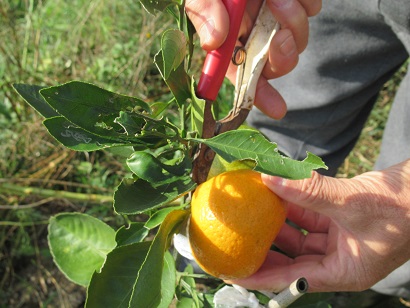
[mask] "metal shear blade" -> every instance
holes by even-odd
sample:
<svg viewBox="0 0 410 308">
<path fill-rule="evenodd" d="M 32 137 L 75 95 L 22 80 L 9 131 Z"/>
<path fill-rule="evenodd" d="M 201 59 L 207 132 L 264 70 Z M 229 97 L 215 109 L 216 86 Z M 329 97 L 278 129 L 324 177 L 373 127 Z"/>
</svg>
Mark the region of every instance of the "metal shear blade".
<svg viewBox="0 0 410 308">
<path fill-rule="evenodd" d="M 279 24 L 273 17 L 265 1 L 264 1 L 252 31 L 245 46 L 242 50 L 245 54 L 245 60 L 243 64 L 238 67 L 235 91 L 235 96 L 233 110 L 238 113 L 242 109 L 250 110 L 252 108 L 255 98 L 257 83 L 264 67 L 267 61 L 270 43 L 273 37 L 279 28 Z"/>
</svg>

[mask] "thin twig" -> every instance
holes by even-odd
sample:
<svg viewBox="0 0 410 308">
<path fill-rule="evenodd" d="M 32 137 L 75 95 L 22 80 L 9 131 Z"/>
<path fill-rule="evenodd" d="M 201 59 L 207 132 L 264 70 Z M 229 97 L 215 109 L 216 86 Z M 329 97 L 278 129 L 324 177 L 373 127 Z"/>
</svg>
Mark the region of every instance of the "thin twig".
<svg viewBox="0 0 410 308">
<path fill-rule="evenodd" d="M 34 195 L 42 197 L 51 197 L 57 199 L 66 199 L 74 201 L 86 201 L 96 203 L 112 203 L 113 199 L 112 196 L 93 194 L 79 193 L 64 191 L 58 191 L 49 189 L 45 189 L 36 187 L 24 187 L 8 183 L 0 183 L 0 192 L 5 193 L 21 195 Z"/>
<path fill-rule="evenodd" d="M 74 187 L 82 188 L 87 189 L 98 190 L 106 192 L 111 193 L 111 190 L 107 188 L 94 186 L 88 184 L 78 183 L 60 180 L 47 179 L 35 178 L 2 178 L 4 179 L 0 179 L 0 186 L 2 182 L 3 183 L 16 183 L 21 182 L 40 183 L 44 183 L 56 185 L 60 185 Z"/>
<path fill-rule="evenodd" d="M 32 208 L 45 204 L 54 200 L 56 199 L 54 197 L 50 197 L 39 201 L 28 204 L 21 205 L 15 204 L 17 205 L 0 205 L 0 210 L 8 210 L 25 209 Z"/>
<path fill-rule="evenodd" d="M 45 225 L 49 223 L 49 221 L 47 220 L 43 220 L 39 221 L 25 222 L 5 221 L 0 221 L 0 226 L 17 226 L 21 227 L 37 225 Z"/>
</svg>

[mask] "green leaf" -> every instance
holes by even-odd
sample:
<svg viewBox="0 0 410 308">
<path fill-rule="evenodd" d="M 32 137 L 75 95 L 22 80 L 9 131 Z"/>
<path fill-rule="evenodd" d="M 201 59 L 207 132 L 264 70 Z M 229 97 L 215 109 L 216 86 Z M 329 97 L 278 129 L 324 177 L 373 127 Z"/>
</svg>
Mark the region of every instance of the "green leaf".
<svg viewBox="0 0 410 308">
<path fill-rule="evenodd" d="M 141 134 L 142 136 L 149 137 L 173 138 L 178 134 L 178 130 L 173 124 L 168 122 L 164 119 L 155 119 L 140 113 L 133 113 L 125 112 L 121 111 L 119 117 L 115 119 L 115 123 L 117 123 L 123 127 L 127 135 L 137 135 Z"/>
<path fill-rule="evenodd" d="M 109 307 L 128 308 L 135 282 L 138 276 L 138 272 L 142 266 L 150 249 L 152 242 L 140 242 L 118 247 L 108 254 L 107 259 L 100 273 L 94 273 L 87 291 L 86 307 L 91 308 Z"/>
<path fill-rule="evenodd" d="M 207 179 L 209 179 L 216 176 L 221 173 L 229 171 L 237 170 L 242 169 L 254 169 L 256 165 L 255 161 L 250 159 L 244 160 L 236 160 L 230 163 L 229 163 L 220 156 L 216 154 L 212 163 Z"/>
<path fill-rule="evenodd" d="M 44 87 L 35 85 L 19 84 L 13 84 L 14 88 L 21 97 L 33 108 L 40 113 L 43 117 L 48 118 L 60 115 L 47 103 L 47 102 L 39 93 L 41 89 L 46 88 Z"/>
<path fill-rule="evenodd" d="M 118 246 L 121 246 L 128 245 L 136 243 L 141 242 L 145 239 L 149 232 L 149 229 L 144 226 L 146 225 L 142 222 L 134 222 L 136 223 L 132 223 L 127 227 L 123 226 L 117 231 L 115 239 L 117 243 Z"/>
<path fill-rule="evenodd" d="M 128 178 L 123 180 L 114 193 L 114 207 L 116 212 L 122 214 L 134 214 L 143 213 L 165 205 L 194 189 L 196 185 L 188 175 L 176 178 L 175 181 L 156 186 L 148 182 L 141 179 L 134 180 Z"/>
<path fill-rule="evenodd" d="M 172 237 L 173 234 L 178 231 L 179 227 L 186 219 L 189 211 L 177 210 L 169 214 L 161 225 L 155 237 L 148 253 L 145 261 L 138 274 L 137 280 L 135 284 L 130 304 L 131 307 L 156 307 L 160 304 L 165 307 L 171 303 L 166 301 L 166 298 L 162 298 L 162 284 L 161 280 L 164 256 L 165 251 L 169 248 Z"/>
<path fill-rule="evenodd" d="M 276 144 L 271 142 L 262 135 L 259 131 L 245 129 L 243 130 L 235 130 L 226 132 L 209 139 L 193 139 L 207 145 L 228 162 L 232 162 L 238 160 L 254 160 L 256 164 L 255 170 L 264 173 L 291 179 L 301 179 L 310 177 L 312 170 L 322 168 L 327 169 L 327 167 L 320 158 L 311 153 L 307 152 L 307 157 L 302 161 L 293 160 L 280 154 Z"/>
<path fill-rule="evenodd" d="M 163 34 L 161 41 L 161 45 L 163 60 L 163 66 L 164 64 L 163 73 L 164 78 L 166 81 L 169 77 L 172 71 L 174 71 L 182 64 L 185 57 L 187 44 L 186 38 L 183 32 L 179 30 L 173 29 L 167 29 Z"/>
<path fill-rule="evenodd" d="M 173 103 L 173 99 L 169 100 L 171 101 L 165 102 L 155 102 L 150 104 L 152 112 L 152 117 L 155 118 L 159 118 L 163 113 L 169 109 L 171 104 Z"/>
<path fill-rule="evenodd" d="M 163 56 L 161 51 L 155 55 L 154 61 L 167 85 L 173 94 L 177 102 L 180 107 L 185 104 L 187 99 L 191 99 L 191 78 L 186 72 L 183 63 L 174 70 L 170 71 L 168 78 L 165 77 L 164 64 Z"/>
<path fill-rule="evenodd" d="M 146 123 L 145 119 L 141 117 L 137 116 L 134 117 L 133 115 L 128 112 L 126 112 L 120 111 L 119 116 L 113 121 L 118 124 L 122 126 L 124 130 L 126 135 L 136 135 L 141 133 L 142 129 Z"/>
<path fill-rule="evenodd" d="M 116 146 L 124 144 L 122 143 L 115 143 L 112 139 L 108 139 L 88 132 L 78 127 L 63 117 L 61 116 L 46 119 L 43 123 L 49 132 L 55 139 L 68 148 L 73 150 L 80 151 L 94 151 Z"/>
<path fill-rule="evenodd" d="M 189 274 L 181 276 L 179 284 L 182 289 L 179 295 L 180 300 L 178 303 L 177 307 L 203 307 L 198 297 L 196 283 L 194 278 L 188 275 L 194 274 L 194 270 L 192 265 L 188 264 L 184 270 L 184 274 Z"/>
<path fill-rule="evenodd" d="M 184 269 L 184 274 L 189 274 L 187 275 L 183 275 L 181 276 L 181 280 L 182 280 L 186 283 L 185 286 L 190 287 L 187 289 L 188 293 L 192 293 L 193 292 L 191 291 L 196 289 L 196 283 L 194 278 L 188 275 L 193 275 L 194 273 L 194 269 L 192 265 L 193 264 L 188 264 Z"/>
<path fill-rule="evenodd" d="M 182 29 L 187 39 L 187 50 L 188 48 L 187 57 L 187 69 L 188 71 L 191 66 L 191 62 L 192 62 L 195 45 L 194 34 L 195 36 L 196 30 L 191 20 L 188 17 L 186 13 L 185 14 L 181 14 L 182 16 L 181 20 L 179 20 L 179 24 L 183 23 L 182 24 L 182 28 L 180 25 L 180 29 Z"/>
<path fill-rule="evenodd" d="M 164 174 L 163 164 L 156 158 L 152 155 L 148 153 L 140 151 L 136 151 L 127 160 L 126 162 L 130 170 L 136 175 L 140 178 L 147 182 L 152 183 L 162 182 L 170 177 Z"/>
<path fill-rule="evenodd" d="M 107 148 L 105 151 L 110 153 L 114 155 L 114 157 L 124 159 L 128 158 L 135 150 L 134 149 L 132 146 L 120 146 L 122 147 L 117 147 Z"/>
<path fill-rule="evenodd" d="M 136 151 L 126 161 L 129 168 L 137 177 L 152 184 L 152 185 L 156 187 L 163 184 L 177 181 L 180 176 L 182 176 L 189 171 L 188 167 L 185 163 L 186 160 L 179 164 L 173 165 L 163 164 L 160 160 L 149 153 L 141 151 Z"/>
<path fill-rule="evenodd" d="M 145 224 L 145 228 L 150 229 L 152 229 L 160 225 L 164 220 L 169 213 L 175 210 L 181 209 L 185 206 L 184 205 L 180 205 L 180 206 L 173 207 L 169 207 L 161 209 L 155 212 L 148 220 Z"/>
<path fill-rule="evenodd" d="M 168 308 L 170 305 L 174 297 L 176 285 L 176 270 L 175 261 L 170 253 L 167 251 L 165 254 L 162 274 L 161 285 L 161 301 L 157 308 Z"/>
<path fill-rule="evenodd" d="M 139 99 L 118 94 L 105 90 L 91 84 L 74 81 L 57 87 L 45 88 L 40 91 L 44 98 L 63 118 L 53 118 L 45 122 L 51 134 L 59 141 L 71 149 L 91 151 L 109 147 L 126 145 L 135 146 L 141 149 L 162 147 L 169 140 L 178 139 L 178 129 L 172 124 L 163 119 L 154 119 L 148 115 L 151 111 L 149 105 Z M 68 124 L 71 128 L 69 133 L 65 128 Z"/>
<path fill-rule="evenodd" d="M 48 240 L 50 248 L 54 261 L 62 272 L 67 276 L 67 278 L 78 284 L 85 286 L 89 284 L 92 274 L 100 269 L 104 262 L 108 253 L 116 246 L 115 237 L 115 231 L 110 227 L 101 221 L 88 215 L 77 213 L 64 213 L 51 217 L 48 229 Z"/>
<path fill-rule="evenodd" d="M 188 214 L 186 211 L 175 211 L 169 214 L 152 242 L 141 242 L 117 247 L 113 251 L 108 254 L 107 259 L 100 273 L 95 273 L 92 278 L 87 294 L 87 298 L 86 307 L 158 307 L 168 307 L 172 300 L 175 290 L 176 277 L 175 276 L 176 271 L 174 261 L 168 250 L 171 237 L 178 229 L 182 222 L 184 222 Z M 148 304 L 156 302 L 152 305 Z"/>
<path fill-rule="evenodd" d="M 77 81 L 73 81 L 62 85 L 41 89 L 40 93 L 44 98 L 58 113 L 77 126 L 87 131 L 106 138 L 115 138 L 116 140 L 122 135 L 118 132 L 123 128 L 114 122 L 121 111 L 135 112 L 137 111 L 146 112 L 150 112 L 149 105 L 137 98 L 126 96 L 105 90 L 92 84 Z"/>
<path fill-rule="evenodd" d="M 163 11 L 169 6 L 175 4 L 180 5 L 180 1 L 176 0 L 140 0 L 141 4 L 142 4 L 146 11 L 155 16 L 157 11 Z"/>
<path fill-rule="evenodd" d="M 205 100 L 198 98 L 195 93 L 194 83 L 192 83 L 191 88 L 192 95 L 191 110 L 191 129 L 192 131 L 196 131 L 198 136 L 202 136 L 204 117 L 205 104 Z"/>
<path fill-rule="evenodd" d="M 180 308 L 192 308 L 203 307 L 201 306 L 197 306 L 192 298 L 187 297 L 183 297 L 179 299 L 178 298 L 177 306 L 175 307 Z"/>
<path fill-rule="evenodd" d="M 114 122 L 122 126 L 127 136 L 130 137 L 126 139 L 130 142 L 145 144 L 148 148 L 156 148 L 166 144 L 170 140 L 176 139 L 178 136 L 178 128 L 164 119 L 155 119 L 139 113 L 120 112 L 120 116 L 115 119 Z"/>
</svg>

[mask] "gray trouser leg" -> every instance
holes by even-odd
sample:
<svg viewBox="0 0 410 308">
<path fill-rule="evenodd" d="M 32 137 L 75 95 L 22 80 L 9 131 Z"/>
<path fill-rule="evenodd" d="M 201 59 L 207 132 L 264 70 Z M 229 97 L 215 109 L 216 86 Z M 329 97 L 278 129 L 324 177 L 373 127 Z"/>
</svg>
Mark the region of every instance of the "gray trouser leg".
<svg viewBox="0 0 410 308">
<path fill-rule="evenodd" d="M 307 150 L 322 157 L 330 170 L 324 174 L 334 175 L 339 167 L 354 145 L 382 86 L 409 57 L 410 45 L 410 0 L 323 0 L 323 9 L 319 15 L 311 19 L 311 30 L 308 47 L 302 54 L 298 65 L 290 74 L 272 81 L 272 85 L 282 94 L 288 105 L 288 113 L 285 118 L 279 121 L 270 119 L 257 110 L 253 110 L 248 119 L 248 123 L 260 129 L 270 140 L 278 143 L 279 149 L 295 159 L 304 159 Z M 375 168 L 384 168 L 404 160 L 410 158 L 410 73 L 408 73 L 395 98 L 386 128 L 380 155 Z M 374 290 L 387 294 L 406 297 L 410 297 L 410 261 L 374 286 Z"/>
<path fill-rule="evenodd" d="M 385 278 L 374 285 L 371 289 L 377 292 L 384 294 L 396 296 L 405 298 L 410 300 L 410 261 L 409 261 L 391 273 Z"/>
</svg>

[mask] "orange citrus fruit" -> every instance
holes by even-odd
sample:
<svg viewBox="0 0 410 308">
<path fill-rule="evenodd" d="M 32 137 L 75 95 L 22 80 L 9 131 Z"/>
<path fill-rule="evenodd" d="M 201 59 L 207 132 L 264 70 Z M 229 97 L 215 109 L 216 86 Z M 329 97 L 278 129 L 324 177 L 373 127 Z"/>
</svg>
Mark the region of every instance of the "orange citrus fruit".
<svg viewBox="0 0 410 308">
<path fill-rule="evenodd" d="M 189 227 L 189 236 L 191 248 L 196 261 L 205 272 L 222 279 L 235 279 L 248 277 L 257 271 L 264 261 L 272 243 L 286 219 L 286 209 L 281 199 L 277 196 L 263 184 L 260 173 L 252 170 L 235 170 L 222 173 L 208 180 L 197 187 L 192 197 L 191 206 L 191 215 Z"/>
</svg>

